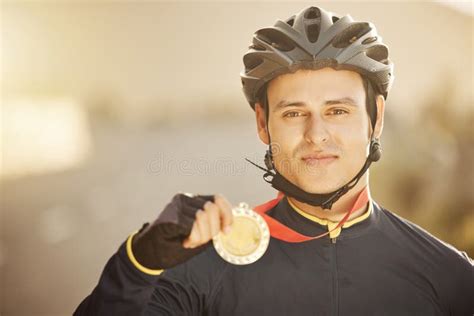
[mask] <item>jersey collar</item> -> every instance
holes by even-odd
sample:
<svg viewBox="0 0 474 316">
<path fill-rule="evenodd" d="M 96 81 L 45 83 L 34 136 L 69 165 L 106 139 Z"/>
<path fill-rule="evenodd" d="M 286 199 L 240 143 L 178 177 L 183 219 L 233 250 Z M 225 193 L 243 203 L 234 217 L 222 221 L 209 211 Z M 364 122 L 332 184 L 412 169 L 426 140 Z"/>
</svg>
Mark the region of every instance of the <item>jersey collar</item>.
<svg viewBox="0 0 474 316">
<path fill-rule="evenodd" d="M 336 229 L 334 229 L 338 224 L 340 222 L 330 221 L 332 220 L 323 219 L 305 212 L 296 206 L 291 200 L 286 197 L 287 202 L 291 206 L 290 208 L 295 211 L 300 215 L 310 220 L 323 226 L 327 226 L 327 230 L 329 231 L 329 238 L 335 238 L 339 236 L 343 228 L 347 228 L 353 226 L 353 225 L 363 221 L 369 217 L 373 210 L 372 204 L 369 199 L 368 207 L 367 207 L 365 212 L 361 215 L 348 221 L 344 222 L 342 226 Z"/>
<path fill-rule="evenodd" d="M 324 220 L 300 211 L 307 215 L 318 219 L 319 221 L 326 222 L 324 225 L 328 227 L 328 232 L 315 236 L 308 236 L 301 234 L 268 215 L 267 212 L 272 209 L 281 201 L 284 196 L 280 191 L 276 199 L 269 201 L 254 208 L 254 210 L 262 216 L 269 226 L 271 236 L 277 239 L 284 241 L 296 243 L 320 238 L 327 235 L 332 238 L 338 237 L 342 229 L 342 228 L 349 227 L 369 217 L 372 211 L 368 190 L 366 186 L 359 194 L 352 208 L 346 214 L 340 222 L 335 222 Z M 358 209 L 367 204 L 369 204 L 368 211 L 362 215 L 350 221 L 346 221 L 354 210 Z"/>
</svg>

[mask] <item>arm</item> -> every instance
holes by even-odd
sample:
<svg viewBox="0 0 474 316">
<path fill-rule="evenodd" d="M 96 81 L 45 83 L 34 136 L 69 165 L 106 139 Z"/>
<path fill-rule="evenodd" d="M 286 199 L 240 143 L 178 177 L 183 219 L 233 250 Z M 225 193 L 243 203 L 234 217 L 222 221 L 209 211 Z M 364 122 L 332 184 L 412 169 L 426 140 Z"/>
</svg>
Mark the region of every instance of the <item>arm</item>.
<svg viewBox="0 0 474 316">
<path fill-rule="evenodd" d="M 130 244 L 132 235 L 120 246 L 118 250 L 108 261 L 101 275 L 99 282 L 90 295 L 86 297 L 74 312 L 74 316 L 85 315 L 89 316 L 96 315 L 140 315 L 150 297 L 153 290 L 153 285 L 157 280 L 161 271 L 159 270 L 144 272 L 139 269 L 135 266 L 127 253 L 127 244 Z"/>
<path fill-rule="evenodd" d="M 204 250 L 209 246 L 209 239 L 219 231 L 220 219 L 223 213 L 218 210 L 225 207 L 225 214 L 231 215 L 231 205 L 221 197 L 216 198 L 216 204 L 199 197 L 190 197 L 177 194 L 154 223 L 150 225 L 145 224 L 137 234 L 132 234 L 113 256 L 109 260 L 103 271 L 98 284 L 91 294 L 80 304 L 73 315 L 142 315 L 154 291 L 155 295 L 153 300 L 155 312 L 160 315 L 166 312 L 181 310 L 187 314 L 194 314 L 194 310 L 200 312 L 202 305 L 202 296 L 195 285 L 187 280 L 185 271 L 181 282 L 176 281 L 181 275 L 175 280 L 160 275 L 162 270 L 175 267 L 188 260 Z M 232 218 L 227 217 L 222 227 L 230 225 Z M 200 208 L 205 209 L 196 216 Z"/>
</svg>

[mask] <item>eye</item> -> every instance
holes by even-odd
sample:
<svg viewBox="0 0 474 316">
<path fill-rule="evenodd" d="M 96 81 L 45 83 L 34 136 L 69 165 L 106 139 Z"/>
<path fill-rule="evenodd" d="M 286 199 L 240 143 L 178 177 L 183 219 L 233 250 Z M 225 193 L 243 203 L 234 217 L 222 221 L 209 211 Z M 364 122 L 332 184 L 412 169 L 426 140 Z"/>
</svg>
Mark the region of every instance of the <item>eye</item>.
<svg viewBox="0 0 474 316">
<path fill-rule="evenodd" d="M 350 112 L 344 109 L 338 108 L 333 108 L 335 109 L 330 109 L 329 112 L 330 115 L 342 115 L 347 114 Z"/>
<path fill-rule="evenodd" d="M 295 117 L 304 116 L 304 113 L 295 111 L 289 111 L 291 112 L 287 112 L 282 115 L 285 117 Z"/>
</svg>

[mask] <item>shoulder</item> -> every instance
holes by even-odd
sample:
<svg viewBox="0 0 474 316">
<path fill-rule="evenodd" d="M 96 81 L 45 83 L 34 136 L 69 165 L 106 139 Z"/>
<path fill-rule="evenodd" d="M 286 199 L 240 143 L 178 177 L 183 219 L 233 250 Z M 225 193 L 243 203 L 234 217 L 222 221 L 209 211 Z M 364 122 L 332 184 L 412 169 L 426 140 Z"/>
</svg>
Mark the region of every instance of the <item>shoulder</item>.
<svg viewBox="0 0 474 316">
<path fill-rule="evenodd" d="M 376 205 L 375 209 L 378 217 L 377 227 L 383 235 L 393 242 L 399 244 L 404 248 L 415 251 L 421 255 L 427 256 L 430 258 L 435 258 L 438 262 L 443 259 L 447 260 L 453 264 L 461 264 L 472 268 L 473 261 L 464 251 L 460 251 L 450 244 L 438 238 L 420 226 L 380 206 Z"/>
<path fill-rule="evenodd" d="M 398 264 L 407 267 L 418 276 L 423 276 L 435 290 L 441 302 L 455 314 L 465 314 L 465 311 L 473 309 L 469 293 L 474 293 L 474 272 L 473 260 L 463 251 L 457 249 L 448 243 L 436 237 L 418 225 L 384 208 L 377 207 L 376 214 L 378 219 L 376 227 L 390 244 L 389 248 L 395 251 L 399 257 Z"/>
</svg>

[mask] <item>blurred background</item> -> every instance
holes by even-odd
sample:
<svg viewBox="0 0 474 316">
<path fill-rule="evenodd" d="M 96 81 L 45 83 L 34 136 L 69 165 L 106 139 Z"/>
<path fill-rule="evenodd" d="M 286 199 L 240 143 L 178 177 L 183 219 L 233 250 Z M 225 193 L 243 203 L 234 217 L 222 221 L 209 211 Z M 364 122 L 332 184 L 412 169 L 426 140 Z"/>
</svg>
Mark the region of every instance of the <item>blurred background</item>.
<svg viewBox="0 0 474 316">
<path fill-rule="evenodd" d="M 92 291 L 107 260 L 130 233 L 154 218 L 176 192 L 224 193 L 234 204 L 244 200 L 252 205 L 274 198 L 276 192 L 261 179 L 262 173 L 244 161 L 244 156 L 262 162 L 265 147 L 257 137 L 254 116 L 241 91 L 240 74 L 243 58 L 255 30 L 290 16 L 311 3 L 340 14 L 351 14 L 355 19 L 373 22 L 390 48 L 391 59 L 395 62 L 395 82 L 387 103 L 383 142 L 384 158 L 371 168 L 371 191 L 378 203 L 418 224 L 443 240 L 474 257 L 474 178 L 472 165 L 474 160 L 473 63 L 473 2 L 380 2 L 189 2 L 1 1 L 1 202 L 0 235 L 0 314 L 6 316 L 33 315 L 70 315 L 82 299 Z"/>
</svg>

